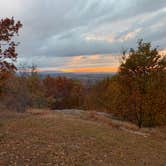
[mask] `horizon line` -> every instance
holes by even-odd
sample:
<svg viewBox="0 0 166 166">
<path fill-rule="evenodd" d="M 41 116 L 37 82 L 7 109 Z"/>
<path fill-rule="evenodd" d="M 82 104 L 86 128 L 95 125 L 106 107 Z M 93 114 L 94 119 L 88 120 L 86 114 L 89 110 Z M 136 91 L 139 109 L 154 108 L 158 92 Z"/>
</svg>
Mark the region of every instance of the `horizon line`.
<svg viewBox="0 0 166 166">
<path fill-rule="evenodd" d="M 37 69 L 37 72 L 56 72 L 71 73 L 110 73 L 108 72 L 112 73 L 110 72 L 114 73 L 118 72 L 118 69 L 120 68 L 116 67 L 97 67 L 93 68 L 95 67 L 92 67 L 88 68 L 79 68 L 63 69 L 52 69 L 54 68 L 50 69 L 52 68 L 48 69 Z"/>
</svg>

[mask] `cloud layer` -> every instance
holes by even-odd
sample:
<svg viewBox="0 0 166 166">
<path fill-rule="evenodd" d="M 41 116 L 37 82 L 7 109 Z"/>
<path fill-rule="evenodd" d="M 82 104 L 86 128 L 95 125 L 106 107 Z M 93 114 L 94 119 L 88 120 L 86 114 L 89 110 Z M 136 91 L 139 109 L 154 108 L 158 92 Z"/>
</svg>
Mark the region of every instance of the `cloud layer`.
<svg viewBox="0 0 166 166">
<path fill-rule="evenodd" d="M 42 68 L 52 68 L 54 67 L 58 69 L 71 68 L 88 67 L 99 67 L 111 65 L 116 66 L 118 65 L 118 61 L 115 56 L 119 54 L 123 48 L 127 48 L 134 47 L 137 40 L 143 38 L 147 41 L 151 41 L 155 46 L 159 45 L 161 49 L 166 49 L 166 32 L 165 28 L 166 24 L 166 0 L 160 0 L 155 1 L 149 0 L 100 0 L 30 0 L 0 0 L 0 17 L 9 17 L 13 16 L 17 19 L 21 20 L 24 25 L 20 35 L 21 44 L 18 49 L 19 55 L 19 62 L 35 63 Z"/>
</svg>

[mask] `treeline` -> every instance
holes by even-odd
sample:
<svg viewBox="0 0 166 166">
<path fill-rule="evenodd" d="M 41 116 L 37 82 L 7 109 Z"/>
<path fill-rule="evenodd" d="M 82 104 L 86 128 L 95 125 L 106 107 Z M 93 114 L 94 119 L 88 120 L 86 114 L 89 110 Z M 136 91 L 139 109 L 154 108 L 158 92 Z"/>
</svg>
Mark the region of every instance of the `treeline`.
<svg viewBox="0 0 166 166">
<path fill-rule="evenodd" d="M 122 61 L 117 74 L 110 78 L 106 78 L 94 85 L 87 86 L 82 84 L 80 81 L 71 79 L 66 77 L 54 77 L 48 76 L 43 79 L 42 80 L 33 66 L 29 74 L 21 74 L 18 76 L 12 74 L 6 79 L 4 79 L 3 88 L 1 87 L 1 103 L 8 109 L 24 112 L 29 107 L 40 108 L 63 109 L 77 108 L 78 109 L 104 111 L 112 114 L 117 118 L 135 123 L 140 127 L 145 126 L 153 126 L 166 124 L 166 69 L 165 71 L 166 63 L 166 58 L 164 55 L 160 55 L 156 48 L 152 48 L 150 43 L 145 43 L 141 40 L 138 44 L 138 48 L 136 50 L 132 49 L 128 53 L 124 53 L 122 57 Z"/>
<path fill-rule="evenodd" d="M 15 74 L 16 68 L 13 62 L 18 58 L 15 49 L 18 44 L 14 42 L 13 37 L 18 34 L 18 32 L 22 25 L 19 21 L 17 22 L 12 18 L 7 18 L 0 21 L 0 107 L 3 109 L 15 110 L 19 112 L 24 112 L 28 107 L 57 109 L 74 108 L 93 110 L 104 111 L 108 112 L 120 119 L 130 121 L 137 124 L 139 127 L 146 126 L 153 126 L 166 124 L 166 55 L 160 55 L 158 48 L 152 48 L 151 43 L 147 43 L 142 40 L 138 41 L 138 49 L 132 49 L 128 52 L 124 51 L 118 73 L 114 76 L 110 78 L 106 78 L 92 86 L 85 86 L 79 81 L 64 77 L 52 77 L 48 76 L 42 80 L 33 66 L 30 73 L 31 74 L 20 74 L 19 76 Z"/>
<path fill-rule="evenodd" d="M 18 76 L 13 74 L 12 74 L 4 81 L 3 86 L 3 90 L 1 87 L 1 106 L 8 108 L 6 109 L 14 110 L 20 112 L 24 112 L 28 108 L 44 108 L 59 109 L 82 108 L 84 100 L 84 87 L 81 83 L 80 81 L 75 80 L 65 77 L 54 77 L 48 76 L 43 79 L 41 79 L 41 78 L 37 72 L 31 72 L 31 74 L 26 74 Z"/>
</svg>

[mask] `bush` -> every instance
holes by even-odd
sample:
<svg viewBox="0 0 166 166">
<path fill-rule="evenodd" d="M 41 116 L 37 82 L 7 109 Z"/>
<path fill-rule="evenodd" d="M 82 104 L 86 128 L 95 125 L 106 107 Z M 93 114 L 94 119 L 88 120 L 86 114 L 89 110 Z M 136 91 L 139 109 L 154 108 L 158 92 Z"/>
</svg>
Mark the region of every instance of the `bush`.
<svg viewBox="0 0 166 166">
<path fill-rule="evenodd" d="M 48 105 L 53 109 L 62 109 L 69 108 L 67 109 L 74 108 L 79 108 L 83 106 L 84 100 L 84 88 L 80 81 L 70 79 L 66 77 L 55 77 L 55 78 L 48 76 L 43 80 L 45 92 L 45 96 L 48 100 Z"/>
<path fill-rule="evenodd" d="M 28 107 L 30 104 L 30 94 L 27 87 L 25 78 L 17 77 L 13 75 L 14 76 L 12 76 L 6 80 L 6 83 L 4 87 L 4 94 L 2 98 L 2 102 L 5 107 L 10 110 L 13 110 L 19 112 L 25 112 L 25 111 Z"/>
</svg>

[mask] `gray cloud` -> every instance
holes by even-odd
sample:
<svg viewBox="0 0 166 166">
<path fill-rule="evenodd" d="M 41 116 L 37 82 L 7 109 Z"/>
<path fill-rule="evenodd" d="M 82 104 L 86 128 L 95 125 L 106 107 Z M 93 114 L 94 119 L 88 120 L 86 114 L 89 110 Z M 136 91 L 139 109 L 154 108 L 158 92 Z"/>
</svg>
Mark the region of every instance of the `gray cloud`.
<svg viewBox="0 0 166 166">
<path fill-rule="evenodd" d="M 122 47 L 128 47 L 126 48 L 134 47 L 137 40 L 144 37 L 146 41 L 152 41 L 154 45 L 158 45 L 165 49 L 166 49 L 165 43 L 166 29 L 165 31 L 166 21 L 166 0 L 160 0 L 156 1 L 148 0 L 118 0 L 120 1 L 112 0 L 59 0 L 19 0 L 0 0 L 0 17 L 9 17 L 13 16 L 23 22 L 24 26 L 20 35 L 21 44 L 18 49 L 20 57 L 20 61 L 35 61 L 38 66 L 47 67 L 54 64 L 58 66 L 63 66 L 62 60 L 64 59 L 64 65 L 67 59 L 68 62 L 70 57 L 80 55 L 107 54 L 110 53 L 120 53 Z M 112 36 L 112 40 L 107 38 Z M 61 61 L 57 60 L 61 56 Z M 89 35 L 92 38 L 88 38 Z"/>
</svg>

